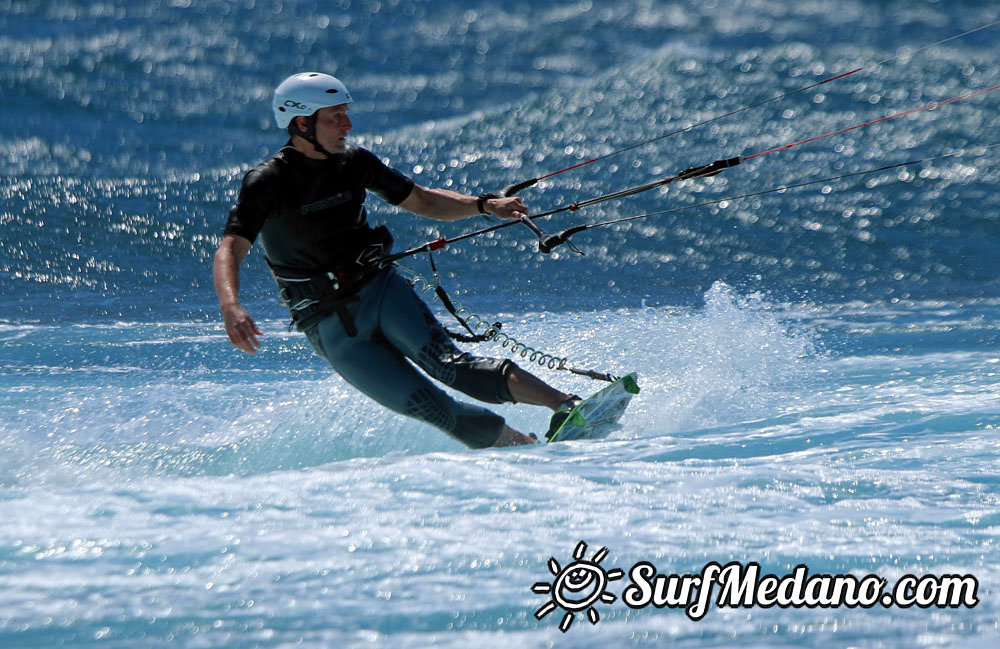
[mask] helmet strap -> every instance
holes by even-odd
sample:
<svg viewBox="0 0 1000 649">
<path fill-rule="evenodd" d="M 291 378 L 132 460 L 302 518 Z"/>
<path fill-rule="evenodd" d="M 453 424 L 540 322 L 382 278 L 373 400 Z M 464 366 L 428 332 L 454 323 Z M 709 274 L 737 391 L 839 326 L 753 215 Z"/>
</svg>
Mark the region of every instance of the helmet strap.
<svg viewBox="0 0 1000 649">
<path fill-rule="evenodd" d="M 301 132 L 297 125 L 297 118 L 293 118 L 289 123 L 288 130 L 290 134 L 300 137 L 310 143 L 317 152 L 328 158 L 332 156 L 318 141 L 315 134 L 315 126 L 318 114 L 314 113 L 305 117 L 306 130 Z"/>
</svg>

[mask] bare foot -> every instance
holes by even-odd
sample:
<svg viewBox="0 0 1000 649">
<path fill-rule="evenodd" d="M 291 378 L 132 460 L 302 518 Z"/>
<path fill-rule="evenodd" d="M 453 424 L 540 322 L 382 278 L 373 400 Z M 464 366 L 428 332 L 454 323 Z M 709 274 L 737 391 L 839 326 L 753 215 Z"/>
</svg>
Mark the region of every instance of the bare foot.
<svg viewBox="0 0 1000 649">
<path fill-rule="evenodd" d="M 510 427 L 505 425 L 503 431 L 494 443 L 493 447 L 504 447 L 539 443 L 537 438 L 533 435 L 528 436 L 520 433 Z"/>
</svg>

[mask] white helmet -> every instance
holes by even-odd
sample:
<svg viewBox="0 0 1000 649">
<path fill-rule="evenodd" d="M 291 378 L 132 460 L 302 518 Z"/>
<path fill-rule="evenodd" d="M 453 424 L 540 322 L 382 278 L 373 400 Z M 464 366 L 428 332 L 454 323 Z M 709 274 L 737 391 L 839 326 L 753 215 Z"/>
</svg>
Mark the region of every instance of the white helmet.
<svg viewBox="0 0 1000 649">
<path fill-rule="evenodd" d="M 344 84 L 333 76 L 316 72 L 305 72 L 292 75 L 286 79 L 276 88 L 272 105 L 278 126 L 285 129 L 295 116 L 310 116 L 321 108 L 352 103 L 352 97 Z"/>
</svg>

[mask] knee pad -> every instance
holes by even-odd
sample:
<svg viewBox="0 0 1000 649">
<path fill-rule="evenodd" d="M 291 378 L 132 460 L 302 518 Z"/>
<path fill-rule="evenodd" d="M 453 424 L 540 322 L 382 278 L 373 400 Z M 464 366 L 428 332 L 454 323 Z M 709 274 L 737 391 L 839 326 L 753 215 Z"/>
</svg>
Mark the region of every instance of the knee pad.
<svg viewBox="0 0 1000 649">
<path fill-rule="evenodd" d="M 455 369 L 455 382 L 452 387 L 482 402 L 498 404 L 503 403 L 509 403 L 514 401 L 508 386 L 508 378 L 515 365 L 510 359 L 502 359 L 478 357 L 465 353 L 454 359 L 452 363 Z"/>
</svg>

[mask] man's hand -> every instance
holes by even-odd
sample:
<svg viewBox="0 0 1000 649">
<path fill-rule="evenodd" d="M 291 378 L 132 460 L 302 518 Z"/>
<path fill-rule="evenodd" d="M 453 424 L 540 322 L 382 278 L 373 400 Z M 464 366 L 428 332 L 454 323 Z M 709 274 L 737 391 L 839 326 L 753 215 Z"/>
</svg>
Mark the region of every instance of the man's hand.
<svg viewBox="0 0 1000 649">
<path fill-rule="evenodd" d="M 487 211 L 503 219 L 517 219 L 528 215 L 529 211 L 525 203 L 518 196 L 490 199 L 486 201 L 484 205 Z"/>
<path fill-rule="evenodd" d="M 257 337 L 263 334 L 251 317 L 239 304 L 222 309 L 226 332 L 233 345 L 247 353 L 254 354 L 260 347 Z"/>
<path fill-rule="evenodd" d="M 226 333 L 234 346 L 252 355 L 260 346 L 256 337 L 263 334 L 246 311 L 240 305 L 238 298 L 239 282 L 239 266 L 252 246 L 251 241 L 239 235 L 230 234 L 224 236 L 216 252 L 213 263 L 213 272 L 214 282 L 224 320 Z"/>
</svg>

